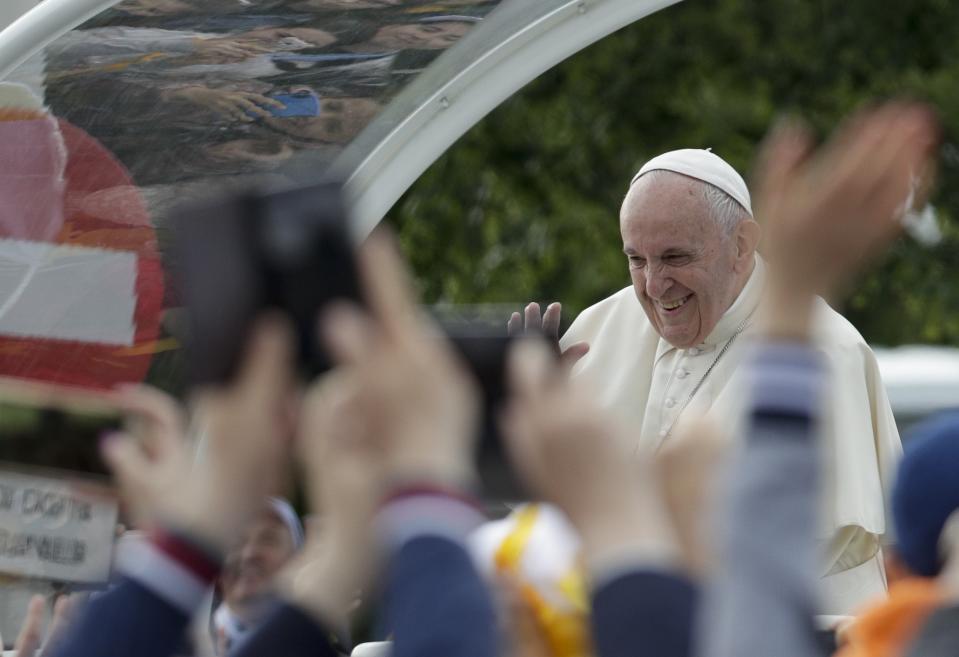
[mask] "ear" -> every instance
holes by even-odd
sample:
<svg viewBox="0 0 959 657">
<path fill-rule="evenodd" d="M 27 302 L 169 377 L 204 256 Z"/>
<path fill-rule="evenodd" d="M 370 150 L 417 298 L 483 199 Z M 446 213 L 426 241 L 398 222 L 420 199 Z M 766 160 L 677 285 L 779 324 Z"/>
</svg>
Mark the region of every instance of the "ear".
<svg viewBox="0 0 959 657">
<path fill-rule="evenodd" d="M 736 271 L 740 272 L 748 269 L 752 262 L 761 237 L 761 228 L 755 220 L 751 218 L 746 218 L 740 222 L 736 228 L 735 236 L 736 250 Z"/>
</svg>

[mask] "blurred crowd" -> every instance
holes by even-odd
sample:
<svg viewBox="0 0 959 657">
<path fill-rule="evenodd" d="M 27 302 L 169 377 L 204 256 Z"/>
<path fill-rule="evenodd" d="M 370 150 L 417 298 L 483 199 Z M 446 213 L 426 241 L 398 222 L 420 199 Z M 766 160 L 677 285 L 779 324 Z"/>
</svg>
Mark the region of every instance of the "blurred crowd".
<svg viewBox="0 0 959 657">
<path fill-rule="evenodd" d="M 95 137 L 124 164 L 140 187 L 276 170 L 298 152 L 327 164 L 370 123 L 384 105 L 411 79 L 476 26 L 498 4 L 498 0 L 250 0 L 131 0 L 119 4 L 45 47 L 40 64 L 26 67 L 12 78 L 31 84 L 57 117 L 67 120 Z"/>
<path fill-rule="evenodd" d="M 48 277 L 60 272 L 69 281 L 86 280 L 103 304 L 88 296 L 82 307 L 61 281 L 46 298 L 45 320 L 23 328 L 7 326 L 0 338 L 0 367 L 6 374 L 106 388 L 119 381 L 143 380 L 148 369 L 173 372 L 183 369 L 178 347 L 185 339 L 175 313 L 178 303 L 159 258 L 169 240 L 168 218 L 186 202 L 207 200 L 221 191 L 296 185 L 330 167 L 379 116 L 380 134 L 355 148 L 352 157 L 365 157 L 369 147 L 395 128 L 396 116 L 383 117 L 383 110 L 429 66 L 485 21 L 500 0 L 252 0 L 134 0 L 117 4 L 56 39 L 11 73 L 0 87 L 0 140 L 5 146 L 0 162 L 5 209 L 0 209 L 0 239 L 41 241 L 61 245 L 58 255 L 72 260 L 68 246 L 136 253 L 137 262 L 132 291 L 123 281 L 130 276 L 99 262 L 83 274 L 66 275 L 58 257 L 24 255 L 18 245 L 0 245 L 0 267 L 19 272 L 28 260 Z M 111 322 L 132 299 L 104 298 L 124 288 L 133 293 L 134 316 Z M 85 311 L 95 315 L 99 333 L 92 341 L 83 331 Z M 132 319 L 135 335 L 118 341 L 104 325 L 128 331 Z M 414 106 L 433 93 L 428 85 L 410 100 Z M 29 123 L 37 113 L 48 120 Z"/>
<path fill-rule="evenodd" d="M 761 228 L 764 279 L 757 310 L 730 331 L 690 397 L 694 397 L 747 324 L 735 384 L 742 399 L 742 420 L 724 423 L 709 415 L 666 426 L 655 449 L 636 449 L 642 428 L 615 411 L 608 386 L 588 371 L 605 350 L 602 331 L 587 344 L 565 340 L 561 359 L 537 336 L 557 334 L 559 307 L 530 307 L 509 321 L 517 338 L 509 356 L 507 398 L 498 419 L 511 466 L 536 503 L 516 504 L 506 518 L 490 519 L 480 494 L 474 452 L 482 401 L 477 382 L 418 304 L 406 269 L 388 235 L 376 233 L 358 251 L 365 305 L 338 304 L 318 316 L 318 333 L 337 367 L 305 387 L 297 381 L 291 330 L 281 315 L 260 318 L 235 381 L 198 391 L 188 410 L 157 390 L 139 386 L 108 394 L 113 401 L 141 419 L 133 433 L 112 435 L 101 446 L 124 502 L 126 528 L 111 587 L 84 600 L 58 600 L 50 629 L 42 630 L 44 599 L 33 600 L 16 651 L 60 656 L 293 655 L 349 655 L 358 636 L 382 642 L 357 646 L 354 653 L 425 657 L 528 655 L 617 657 L 631 655 L 730 657 L 764 656 L 931 657 L 959 652 L 959 479 L 955 478 L 959 417 L 946 415 L 923 426 L 893 469 L 888 487 L 893 538 L 833 526 L 832 479 L 851 437 L 830 433 L 833 367 L 859 347 L 830 351 L 817 334 L 825 303 L 848 292 L 860 271 L 889 247 L 925 188 L 939 135 L 931 110 L 908 102 L 863 109 L 819 148 L 800 122 L 775 126 L 764 145 L 751 194 L 709 154 L 672 155 L 643 168 L 629 188 L 621 225 L 636 298 L 658 335 L 694 357 L 747 291 Z M 878 590 L 858 591 L 855 607 L 823 614 L 822 582 L 855 566 L 843 558 L 858 553 L 851 542 L 868 543 L 867 558 L 885 556 Z M 699 225 L 689 248 L 659 248 L 682 232 L 684 202 L 706 209 Z M 718 303 L 710 268 L 724 263 L 735 295 Z M 190 2 L 124 4 L 126 15 L 153 17 L 163 7 L 190 8 Z M 304 523 L 288 501 L 291 465 L 303 487 Z M 325 35 L 289 31 L 290 43 L 315 38 L 318 49 Z M 295 2 L 304 8 L 334 10 L 345 2 Z M 874 391 L 871 404 L 850 412 L 880 416 Z M 835 535 L 846 536 L 837 552 L 822 553 Z M 704 197 L 687 185 L 712 180 Z M 218 57 L 241 44 L 233 42 L 210 50 Z"/>
</svg>

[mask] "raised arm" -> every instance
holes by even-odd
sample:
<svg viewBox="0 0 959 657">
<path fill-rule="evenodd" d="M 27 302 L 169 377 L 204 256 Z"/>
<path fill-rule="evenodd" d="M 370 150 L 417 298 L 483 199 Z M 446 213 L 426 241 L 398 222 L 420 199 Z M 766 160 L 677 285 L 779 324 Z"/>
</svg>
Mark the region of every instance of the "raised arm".
<svg viewBox="0 0 959 657">
<path fill-rule="evenodd" d="M 909 193 L 912 175 L 924 171 L 937 134 L 935 121 L 926 108 L 896 102 L 862 114 L 850 122 L 822 149 L 814 154 L 809 134 L 797 124 L 785 125 L 774 132 L 764 150 L 760 166 L 759 207 L 767 224 L 770 279 L 762 312 L 759 342 L 746 366 L 751 397 L 744 446 L 730 474 L 731 488 L 721 526 L 719 571 L 706 595 L 700 652 L 708 657 L 811 657 L 828 653 L 818 642 L 813 624 L 818 580 L 816 531 L 821 466 L 816 427 L 820 420 L 828 373 L 809 341 L 815 296 L 840 294 L 869 257 L 881 252 L 902 227 L 897 214 Z"/>
</svg>

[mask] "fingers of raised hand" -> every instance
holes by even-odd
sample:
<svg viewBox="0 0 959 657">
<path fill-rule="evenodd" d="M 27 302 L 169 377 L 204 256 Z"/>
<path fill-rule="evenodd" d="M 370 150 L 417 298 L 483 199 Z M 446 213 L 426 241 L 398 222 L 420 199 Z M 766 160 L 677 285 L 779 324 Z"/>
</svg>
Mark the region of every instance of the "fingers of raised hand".
<svg viewBox="0 0 959 657">
<path fill-rule="evenodd" d="M 294 338 L 292 328 L 287 320 L 279 316 L 268 315 L 261 318 L 255 323 L 239 373 L 233 388 L 239 395 L 255 404 L 259 403 L 258 408 L 275 408 L 277 403 L 288 395 L 293 385 Z"/>
<path fill-rule="evenodd" d="M 365 425 L 365 417 L 357 400 L 360 384 L 351 373 L 343 370 L 334 370 L 313 385 L 307 394 L 299 439 L 299 454 L 310 475 L 309 486 L 314 512 L 324 512 L 343 500 L 335 499 L 344 488 L 344 480 L 348 486 L 362 486 L 375 466 L 373 439 Z M 351 478 L 361 480 L 351 482 Z"/>
<path fill-rule="evenodd" d="M 916 181 L 930 170 L 930 157 L 938 141 L 938 123 L 934 115 L 922 106 L 906 107 L 897 114 L 886 128 L 885 138 L 880 141 L 870 162 L 883 175 L 878 175 L 870 196 L 883 214 L 888 215 L 902 206 L 912 191 Z"/>
<path fill-rule="evenodd" d="M 246 114 L 243 108 L 236 106 L 238 105 L 229 99 L 224 98 L 220 98 L 210 101 L 210 108 L 214 111 L 227 118 L 231 118 L 239 121 L 248 122 L 253 121 L 253 118 Z"/>
<path fill-rule="evenodd" d="M 247 99 L 260 105 L 272 106 L 280 110 L 287 108 L 285 104 L 277 100 L 261 94 L 251 93 L 243 94 Z"/>
<path fill-rule="evenodd" d="M 149 454 L 157 458 L 164 458 L 182 445 L 186 424 L 186 420 L 183 410 L 174 398 L 160 390 L 146 385 L 123 386 L 114 398 L 120 407 L 130 418 L 131 424 L 130 429 Z"/>
<path fill-rule="evenodd" d="M 807 126 L 798 120 L 784 119 L 778 122 L 764 142 L 760 150 L 755 186 L 758 191 L 757 199 L 765 212 L 775 212 L 774 208 L 764 207 L 771 203 L 775 203 L 788 187 L 800 166 L 807 158 L 812 148 L 812 136 Z"/>
<path fill-rule="evenodd" d="M 28 604 L 27 613 L 15 644 L 14 654 L 18 657 L 32 657 L 42 642 L 42 629 L 45 601 L 42 595 L 33 595 Z"/>
<path fill-rule="evenodd" d="M 233 100 L 238 110 L 243 113 L 246 118 L 250 118 L 245 113 L 251 113 L 262 118 L 269 118 L 272 116 L 270 112 L 262 107 L 251 99 L 242 96 L 238 96 Z"/>
<path fill-rule="evenodd" d="M 555 395 L 551 396 L 547 388 L 551 378 L 555 378 L 556 365 L 547 347 L 538 340 L 524 340 L 514 345 L 509 355 L 508 368 L 508 379 L 511 399 L 499 420 L 507 438 L 508 449 L 513 459 L 533 487 L 538 487 L 542 460 L 543 440 L 551 434 L 546 425 L 555 420 Z"/>
<path fill-rule="evenodd" d="M 513 312 L 510 317 L 507 324 L 508 335 L 512 337 L 523 335 L 524 330 L 523 315 L 518 312 Z"/>
<path fill-rule="evenodd" d="M 114 474 L 121 488 L 131 492 L 130 487 L 141 487 L 148 478 L 153 468 L 151 462 L 143 451 L 132 438 L 123 434 L 115 434 L 106 438 L 101 444 L 101 451 L 103 458 Z"/>
<path fill-rule="evenodd" d="M 335 304 L 325 312 L 320 321 L 320 328 L 323 339 L 333 358 L 339 365 L 358 366 L 367 361 L 373 354 L 378 334 L 377 328 L 366 314 L 353 304 Z"/>
<path fill-rule="evenodd" d="M 301 449 L 307 450 L 306 460 L 320 466 L 326 465 L 329 453 L 349 447 L 346 440 L 359 439 L 363 433 L 356 424 L 358 417 L 356 401 L 360 386 L 353 373 L 343 370 L 334 370 L 313 384 L 308 392 L 305 400 L 303 418 L 301 424 Z"/>
<path fill-rule="evenodd" d="M 526 306 L 524 310 L 525 330 L 528 332 L 540 332 L 543 328 L 543 323 L 540 306 L 537 302 L 532 302 Z"/>
<path fill-rule="evenodd" d="M 561 321 L 562 307 L 560 303 L 554 302 L 549 305 L 543 315 L 542 322 L 542 330 L 544 335 L 553 340 L 558 340 Z"/>
<path fill-rule="evenodd" d="M 359 253 L 359 264 L 364 293 L 371 313 L 377 324 L 390 339 L 405 343 L 421 338 L 423 326 L 420 321 L 411 277 L 401 258 L 395 241 L 389 233 L 379 228 L 364 244 Z"/>
<path fill-rule="evenodd" d="M 875 254 L 901 231 L 900 215 L 911 193 L 915 178 L 928 170 L 930 155 L 938 139 L 938 124 L 933 114 L 924 106 L 904 103 L 891 103 L 862 115 L 851 129 L 854 133 L 851 137 L 836 137 L 840 142 L 847 145 L 846 153 L 832 148 L 835 177 L 832 183 L 833 195 L 845 197 L 850 210 L 844 227 L 856 236 L 859 258 L 850 258 L 851 263 Z"/>
<path fill-rule="evenodd" d="M 885 213 L 891 197 L 897 206 L 906 200 L 912 175 L 920 172 L 938 137 L 938 124 L 932 112 L 924 106 L 912 103 L 893 102 L 863 112 L 837 133 L 824 150 L 824 175 L 830 177 L 838 194 L 844 194 L 855 202 L 865 203 L 874 212 L 881 210 Z"/>
<path fill-rule="evenodd" d="M 45 643 L 41 657 L 46 657 L 56 645 L 67 629 L 72 619 L 74 610 L 77 602 L 74 596 L 70 595 L 60 595 L 55 602 L 51 621 L 46 642 Z"/>
<path fill-rule="evenodd" d="M 69 621 L 76 601 L 71 595 L 60 595 L 57 599 L 54 605 L 52 621 L 51 622 L 51 635 L 56 633 L 62 630 L 64 625 Z"/>
</svg>

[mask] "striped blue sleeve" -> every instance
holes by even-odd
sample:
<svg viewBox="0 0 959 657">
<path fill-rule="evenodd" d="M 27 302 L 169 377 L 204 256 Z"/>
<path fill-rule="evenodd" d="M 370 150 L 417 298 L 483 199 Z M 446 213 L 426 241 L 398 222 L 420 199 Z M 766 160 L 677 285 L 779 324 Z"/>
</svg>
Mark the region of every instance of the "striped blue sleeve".
<svg viewBox="0 0 959 657">
<path fill-rule="evenodd" d="M 750 415 L 753 422 L 761 420 L 797 421 L 805 424 L 814 421 L 821 413 L 821 405 L 824 394 L 825 364 L 822 356 L 812 347 L 797 343 L 764 342 L 755 345 L 747 363 L 747 377 L 751 398 Z M 787 431 L 776 434 L 786 437 L 799 434 Z M 749 437 L 768 436 L 767 432 L 754 433 Z"/>
</svg>

